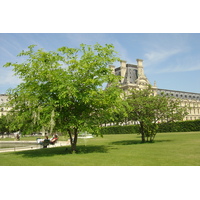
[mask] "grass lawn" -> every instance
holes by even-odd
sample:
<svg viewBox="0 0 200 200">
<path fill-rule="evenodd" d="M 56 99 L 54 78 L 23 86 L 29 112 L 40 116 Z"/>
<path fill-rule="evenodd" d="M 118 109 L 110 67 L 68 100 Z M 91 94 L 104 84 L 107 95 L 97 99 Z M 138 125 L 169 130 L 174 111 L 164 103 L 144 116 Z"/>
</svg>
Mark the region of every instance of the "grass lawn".
<svg viewBox="0 0 200 200">
<path fill-rule="evenodd" d="M 78 139 L 78 154 L 71 154 L 64 149 L 67 147 L 61 147 L 24 151 L 18 152 L 0 153 L 0 165 L 3 166 L 200 166 L 200 132 L 191 132 L 189 133 L 158 133 L 154 143 L 141 143 L 141 139 L 139 135 L 133 134 L 106 135 L 102 138 L 98 137 L 87 139 Z"/>
</svg>

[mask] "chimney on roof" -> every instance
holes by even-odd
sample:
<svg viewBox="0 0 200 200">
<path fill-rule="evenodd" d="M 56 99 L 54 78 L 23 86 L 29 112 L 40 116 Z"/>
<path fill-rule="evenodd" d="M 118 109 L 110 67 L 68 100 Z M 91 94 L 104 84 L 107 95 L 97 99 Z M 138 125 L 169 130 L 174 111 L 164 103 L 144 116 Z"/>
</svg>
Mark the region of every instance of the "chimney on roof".
<svg viewBox="0 0 200 200">
<path fill-rule="evenodd" d="M 126 61 L 122 60 L 120 62 L 121 78 L 121 83 L 125 82 L 124 81 L 125 76 L 126 72 Z"/>
<path fill-rule="evenodd" d="M 140 59 L 135 60 L 137 61 L 138 73 L 138 77 L 145 76 L 144 73 L 143 65 L 143 61 L 144 60 Z"/>
</svg>

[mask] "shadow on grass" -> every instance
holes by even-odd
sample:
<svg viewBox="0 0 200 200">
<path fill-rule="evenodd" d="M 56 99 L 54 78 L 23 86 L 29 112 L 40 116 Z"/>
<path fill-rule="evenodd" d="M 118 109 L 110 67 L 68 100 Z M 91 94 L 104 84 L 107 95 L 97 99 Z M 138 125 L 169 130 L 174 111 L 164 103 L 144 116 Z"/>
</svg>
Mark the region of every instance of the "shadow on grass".
<svg viewBox="0 0 200 200">
<path fill-rule="evenodd" d="M 95 146 L 89 145 L 90 146 L 81 145 L 79 146 L 77 146 L 77 154 L 81 154 L 94 153 L 107 153 L 108 151 L 108 146 L 103 145 L 99 146 Z M 70 153 L 70 149 L 69 147 L 69 151 Z"/>
<path fill-rule="evenodd" d="M 25 151 L 14 152 L 13 154 L 20 155 L 24 156 L 22 157 L 27 157 L 31 158 L 36 157 L 48 157 L 52 156 L 61 155 L 71 154 L 71 147 L 54 147 L 56 148 L 51 148 L 41 149 Z M 106 153 L 108 152 L 108 148 L 107 147 L 102 145 L 103 146 L 89 146 L 79 145 L 81 146 L 77 146 L 77 150 L 76 154 L 80 154 L 95 153 Z"/>
<path fill-rule="evenodd" d="M 172 140 L 158 140 L 151 142 L 146 142 L 144 143 L 140 141 L 142 140 L 124 140 L 120 141 L 116 141 L 109 144 L 114 145 L 129 145 L 144 144 L 150 144 L 162 142 L 169 142 Z"/>
</svg>

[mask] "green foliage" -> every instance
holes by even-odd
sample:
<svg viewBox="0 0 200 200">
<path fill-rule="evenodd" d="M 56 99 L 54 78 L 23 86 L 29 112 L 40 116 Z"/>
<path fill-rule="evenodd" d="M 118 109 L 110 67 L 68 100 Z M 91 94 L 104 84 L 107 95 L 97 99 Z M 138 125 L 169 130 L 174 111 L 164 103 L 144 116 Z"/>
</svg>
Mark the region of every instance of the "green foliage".
<svg viewBox="0 0 200 200">
<path fill-rule="evenodd" d="M 147 140 L 153 141 L 156 135 L 158 128 L 158 123 L 159 121 L 163 121 L 172 122 L 176 120 L 182 120 L 185 115 L 187 114 L 186 112 L 186 108 L 181 108 L 180 105 L 180 100 L 173 98 L 167 96 L 163 94 L 162 96 L 156 95 L 155 97 L 154 92 L 150 85 L 146 89 L 140 90 L 130 90 L 130 95 L 128 95 L 126 100 L 128 104 L 128 118 L 129 120 L 138 121 L 140 126 L 139 131 L 142 137 L 142 142 L 149 141 Z"/>
<path fill-rule="evenodd" d="M 139 126 L 137 125 L 128 125 L 124 126 L 114 126 L 102 127 L 100 131 L 102 135 L 111 134 L 132 134 L 139 133 Z"/>
<path fill-rule="evenodd" d="M 15 73 L 22 81 L 15 89 L 9 91 L 10 101 L 8 106 L 13 107 L 11 114 L 13 119 L 11 127 L 17 128 L 26 133 L 42 129 L 51 133 L 52 131 L 67 132 L 69 133 L 73 151 L 77 142 L 77 136 L 79 131 L 87 131 L 94 134 L 98 134 L 100 124 L 111 119 L 114 113 L 118 113 L 121 107 L 121 99 L 120 97 L 121 91 L 118 86 L 119 78 L 112 74 L 108 65 L 118 60 L 118 58 L 113 45 L 107 44 L 104 46 L 97 44 L 93 46 L 81 44 L 79 48 L 60 47 L 56 52 L 50 51 L 48 52 L 41 49 L 35 51 L 34 45 L 29 46 L 29 51 L 23 51 L 18 55 L 27 57 L 26 62 L 20 63 L 7 63 L 4 67 L 12 66 Z M 109 82 L 110 86 L 105 91 L 102 86 Z"/>
<path fill-rule="evenodd" d="M 195 120 L 193 121 L 185 121 L 170 123 L 162 123 L 158 124 L 158 132 L 185 132 L 200 131 L 200 120 Z"/>
<path fill-rule="evenodd" d="M 160 123 L 157 124 L 157 131 L 158 133 L 169 132 L 187 132 L 200 131 L 200 120 L 193 120 L 189 121 L 184 121 Z M 104 135 L 111 134 L 130 134 L 139 133 L 140 129 L 139 130 L 139 125 L 128 125 L 126 126 L 112 126 L 102 127 L 100 132 Z"/>
<path fill-rule="evenodd" d="M 8 121 L 5 115 L 3 116 L 1 116 L 0 119 L 0 133 L 9 132 L 9 127 L 8 129 L 9 125 Z"/>
<path fill-rule="evenodd" d="M 141 143 L 141 141 L 137 134 L 126 134 L 106 135 L 103 137 L 96 137 L 88 139 L 79 139 L 77 148 L 78 152 L 76 155 L 72 154 L 65 150 L 66 146 L 59 147 L 25 151 L 14 152 L 0 153 L 0 166 L 73 166 L 199 166 L 200 156 L 199 140 L 200 132 L 195 132 L 191 133 L 167 133 L 159 134 L 155 142 L 153 143 Z M 147 169 L 146 174 L 150 173 Z"/>
</svg>

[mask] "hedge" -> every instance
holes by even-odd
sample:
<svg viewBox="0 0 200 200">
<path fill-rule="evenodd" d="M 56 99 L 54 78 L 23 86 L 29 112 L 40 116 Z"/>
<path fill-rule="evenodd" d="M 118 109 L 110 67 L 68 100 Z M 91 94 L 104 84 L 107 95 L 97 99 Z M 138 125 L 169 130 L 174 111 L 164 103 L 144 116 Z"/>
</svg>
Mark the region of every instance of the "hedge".
<svg viewBox="0 0 200 200">
<path fill-rule="evenodd" d="M 158 124 L 158 132 L 187 132 L 196 131 L 200 131 L 200 120 L 195 120 L 191 121 L 184 121 L 172 123 L 164 123 Z"/>
<path fill-rule="evenodd" d="M 200 120 L 196 120 L 192 121 L 186 121 L 170 123 L 162 123 L 158 124 L 158 133 L 167 132 L 185 132 L 200 131 Z M 101 134 L 132 134 L 139 133 L 139 126 L 137 125 L 128 125 L 126 126 L 114 126 L 102 127 L 101 130 Z"/>
<path fill-rule="evenodd" d="M 140 132 L 138 130 L 138 125 L 127 125 L 123 126 L 114 126 L 102 127 L 101 130 L 101 134 L 126 134 L 136 133 Z"/>
</svg>

